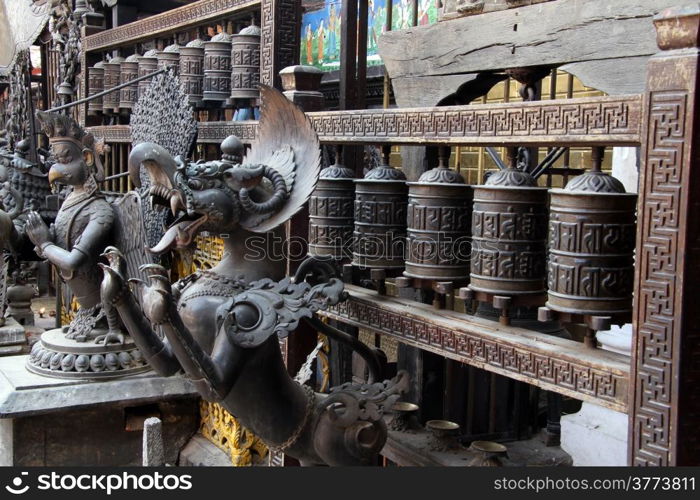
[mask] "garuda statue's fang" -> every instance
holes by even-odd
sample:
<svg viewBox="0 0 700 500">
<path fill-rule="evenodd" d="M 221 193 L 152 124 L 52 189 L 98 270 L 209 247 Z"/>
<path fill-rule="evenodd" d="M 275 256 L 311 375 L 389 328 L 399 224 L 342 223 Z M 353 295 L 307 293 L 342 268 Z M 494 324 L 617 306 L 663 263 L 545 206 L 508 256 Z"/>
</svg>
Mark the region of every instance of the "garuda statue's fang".
<svg viewBox="0 0 700 500">
<path fill-rule="evenodd" d="M 211 270 L 199 271 L 171 285 L 166 269 L 152 264 L 143 268 L 149 277 L 142 281 L 132 281 L 131 290 L 119 267 L 120 256 L 114 251 L 112 264 L 104 266 L 103 299 L 116 306 L 122 321 L 152 367 L 163 376 L 183 370 L 206 399 L 218 402 L 273 450 L 282 451 L 308 465 L 356 465 L 373 463 L 388 434 L 381 414 L 396 400 L 408 384 L 405 373 L 390 381 L 337 387 L 330 395 L 320 394 L 294 381 L 287 371 L 280 350 L 279 339 L 292 333 L 304 317 L 321 326 L 313 313 L 346 298 L 342 282 L 321 268 L 327 264 L 307 261 L 296 279 L 284 278 L 284 259 L 264 246 L 282 233 L 280 226 L 306 203 L 320 171 L 320 148 L 317 135 L 305 114 L 276 90 L 262 86 L 262 113 L 257 140 L 245 157 L 241 142 L 235 137 L 227 138 L 221 147 L 224 154 L 220 161 L 186 163 L 152 142 L 135 145 L 128 161 L 132 182 L 139 187 L 141 168 L 149 172 L 151 197 L 170 209 L 178 217 L 151 251 L 157 253 L 190 245 L 202 230 L 221 236 L 226 246 L 221 261 Z M 329 328 L 323 331 L 343 341 L 342 333 Z M 360 353 L 371 359 L 371 348 Z M 373 364 L 373 376 L 378 376 L 377 362 Z M 166 337 L 161 339 L 155 331 L 162 331 Z M 326 275 L 324 279 L 301 279 Z"/>
</svg>

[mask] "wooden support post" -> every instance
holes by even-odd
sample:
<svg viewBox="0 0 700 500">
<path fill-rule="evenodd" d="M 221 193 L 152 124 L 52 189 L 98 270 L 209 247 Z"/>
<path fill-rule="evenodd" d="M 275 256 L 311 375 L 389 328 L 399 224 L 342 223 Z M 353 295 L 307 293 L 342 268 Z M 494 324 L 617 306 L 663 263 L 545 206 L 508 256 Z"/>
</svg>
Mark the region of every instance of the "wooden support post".
<svg viewBox="0 0 700 500">
<path fill-rule="evenodd" d="M 261 83 L 280 88 L 280 80 L 279 73 L 283 68 L 297 64 L 299 59 L 301 11 L 301 0 L 261 0 Z"/>
<path fill-rule="evenodd" d="M 697 393 L 700 379 L 700 310 L 695 303 L 700 292 L 700 196 L 700 141 L 699 58 L 700 6 L 694 4 L 684 8 L 667 9 L 654 18 L 660 53 L 649 59 L 645 108 L 647 114 L 642 135 L 642 157 L 638 219 L 634 314 L 635 340 L 631 378 L 629 442 L 629 462 L 634 465 L 700 465 L 700 433 L 696 430 L 700 420 L 700 398 Z"/>
</svg>

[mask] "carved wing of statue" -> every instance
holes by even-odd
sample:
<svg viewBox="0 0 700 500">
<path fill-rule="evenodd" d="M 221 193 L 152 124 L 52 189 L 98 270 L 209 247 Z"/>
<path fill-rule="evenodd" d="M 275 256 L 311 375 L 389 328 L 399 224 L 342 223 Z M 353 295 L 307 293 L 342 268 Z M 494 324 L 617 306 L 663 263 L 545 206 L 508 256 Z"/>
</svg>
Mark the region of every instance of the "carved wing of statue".
<svg viewBox="0 0 700 500">
<path fill-rule="evenodd" d="M 260 122 L 256 139 L 243 161 L 243 165 L 265 165 L 277 171 L 284 179 L 287 189 L 287 199 L 280 209 L 270 214 L 249 214 L 241 220 L 241 226 L 251 231 L 261 233 L 268 232 L 286 221 L 300 210 L 307 201 L 316 184 L 321 166 L 321 156 L 319 139 L 310 121 L 304 112 L 281 93 L 265 85 L 261 85 L 261 97 L 262 105 Z"/>
<path fill-rule="evenodd" d="M 156 256 L 146 250 L 149 246 L 143 209 L 144 200 L 138 192 L 131 191 L 112 204 L 115 214 L 115 232 L 114 236 L 115 246 L 123 254 L 126 267 L 124 278 L 147 280 L 149 275 L 139 269 L 144 265 L 156 263 Z"/>
</svg>

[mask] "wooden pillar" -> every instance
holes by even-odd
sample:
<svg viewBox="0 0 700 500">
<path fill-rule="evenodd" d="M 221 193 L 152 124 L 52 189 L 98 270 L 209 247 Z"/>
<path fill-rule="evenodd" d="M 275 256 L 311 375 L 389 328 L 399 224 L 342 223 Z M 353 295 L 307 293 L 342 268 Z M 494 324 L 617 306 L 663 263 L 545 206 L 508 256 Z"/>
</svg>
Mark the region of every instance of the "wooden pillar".
<svg viewBox="0 0 700 500">
<path fill-rule="evenodd" d="M 647 91 L 644 95 L 646 116 L 642 133 L 642 158 L 638 218 L 634 316 L 635 340 L 631 378 L 629 460 L 632 465 L 700 465 L 700 434 L 697 429 L 700 419 L 700 310 L 695 303 L 700 292 L 700 145 L 700 102 L 698 98 L 698 74 L 700 6 L 696 4 L 685 8 L 667 9 L 654 18 L 660 52 L 648 61 Z"/>
<path fill-rule="evenodd" d="M 280 88 L 280 81 L 279 72 L 286 67 L 298 64 L 299 58 L 301 11 L 302 11 L 301 0 L 261 0 L 261 83 Z"/>
</svg>

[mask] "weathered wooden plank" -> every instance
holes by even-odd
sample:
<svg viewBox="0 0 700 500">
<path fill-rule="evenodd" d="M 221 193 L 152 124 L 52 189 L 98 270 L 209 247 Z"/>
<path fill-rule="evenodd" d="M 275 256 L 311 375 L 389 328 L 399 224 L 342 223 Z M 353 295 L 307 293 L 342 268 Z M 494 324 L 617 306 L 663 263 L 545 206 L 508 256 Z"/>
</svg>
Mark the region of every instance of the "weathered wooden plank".
<svg viewBox="0 0 700 500">
<path fill-rule="evenodd" d="M 233 13 L 255 8 L 260 6 L 261 0 L 201 0 L 141 20 L 88 36 L 83 39 L 83 50 L 88 51 L 94 51 L 126 45 L 131 45 L 139 41 L 169 34 L 182 29 L 204 23 L 224 17 Z"/>
<path fill-rule="evenodd" d="M 519 8 L 460 18 L 431 25 L 384 33 L 379 39 L 379 52 L 391 78 L 419 75 L 440 75 L 476 72 L 537 65 L 558 65 L 575 62 L 627 57 L 648 56 L 656 52 L 655 34 L 651 19 L 653 15 L 664 8 L 678 4 L 677 0 L 559 0 Z"/>
<path fill-rule="evenodd" d="M 583 344 L 519 328 L 509 327 L 484 319 L 448 311 L 436 312 L 432 307 L 404 299 L 383 296 L 359 287 L 348 285 L 349 299 L 319 314 L 379 333 L 393 337 L 404 343 L 489 371 L 531 384 L 548 390 L 625 412 L 627 405 L 630 366 L 628 358 L 619 354 L 586 348 Z"/>
</svg>

